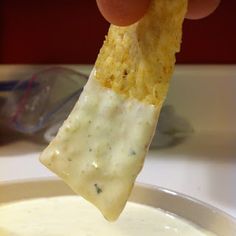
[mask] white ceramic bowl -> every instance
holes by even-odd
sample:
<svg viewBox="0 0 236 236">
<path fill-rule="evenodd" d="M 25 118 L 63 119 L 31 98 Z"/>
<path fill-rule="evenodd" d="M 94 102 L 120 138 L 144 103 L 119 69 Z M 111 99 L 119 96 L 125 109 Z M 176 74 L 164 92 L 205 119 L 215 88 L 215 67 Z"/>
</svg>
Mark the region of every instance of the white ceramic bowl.
<svg viewBox="0 0 236 236">
<path fill-rule="evenodd" d="M 236 219 L 217 209 L 204 203 L 181 194 L 165 189 L 148 185 L 136 184 L 130 198 L 130 201 L 152 206 L 175 214 L 199 226 L 220 236 L 236 236 Z M 57 179 L 40 179 L 36 180 L 32 180 L 0 183 L 0 203 L 32 198 L 56 196 L 63 195 L 72 195 L 74 194 L 65 183 Z"/>
</svg>

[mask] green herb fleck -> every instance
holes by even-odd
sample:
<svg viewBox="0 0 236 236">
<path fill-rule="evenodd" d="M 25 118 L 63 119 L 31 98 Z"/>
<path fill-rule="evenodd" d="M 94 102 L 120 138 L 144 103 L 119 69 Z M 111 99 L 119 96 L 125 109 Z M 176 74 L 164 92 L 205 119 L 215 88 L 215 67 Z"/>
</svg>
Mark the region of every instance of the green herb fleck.
<svg viewBox="0 0 236 236">
<path fill-rule="evenodd" d="M 89 152 L 92 152 L 92 148 L 89 148 Z"/>
<path fill-rule="evenodd" d="M 133 149 L 131 149 L 129 154 L 131 155 L 129 156 L 133 156 L 137 154 L 136 153 Z"/>
<path fill-rule="evenodd" d="M 98 195 L 99 194 L 103 191 L 102 190 L 98 185 L 99 184 L 94 184 L 94 186 Z"/>
<path fill-rule="evenodd" d="M 88 123 L 91 124 L 91 120 L 89 120 Z"/>
<path fill-rule="evenodd" d="M 73 160 L 70 158 L 68 158 L 68 161 L 71 162 Z"/>
</svg>

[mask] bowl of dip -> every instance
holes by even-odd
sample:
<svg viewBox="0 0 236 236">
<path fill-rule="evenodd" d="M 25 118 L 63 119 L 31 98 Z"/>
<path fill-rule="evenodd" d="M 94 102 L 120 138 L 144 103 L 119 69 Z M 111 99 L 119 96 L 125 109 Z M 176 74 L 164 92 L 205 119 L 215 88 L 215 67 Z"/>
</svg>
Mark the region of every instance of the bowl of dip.
<svg viewBox="0 0 236 236">
<path fill-rule="evenodd" d="M 144 235 L 173 236 L 177 235 L 186 236 L 232 236 L 236 235 L 236 219 L 213 207 L 199 201 L 178 193 L 169 190 L 154 186 L 136 184 L 124 211 L 116 222 L 110 222 L 106 221 L 97 209 L 89 203 L 73 193 L 66 184 L 57 179 L 40 179 L 38 180 L 32 180 L 0 183 L 0 236 L 7 236 L 13 235 L 22 236 L 48 236 L 61 235 L 104 236 L 108 235 L 117 236 L 134 236 Z"/>
</svg>

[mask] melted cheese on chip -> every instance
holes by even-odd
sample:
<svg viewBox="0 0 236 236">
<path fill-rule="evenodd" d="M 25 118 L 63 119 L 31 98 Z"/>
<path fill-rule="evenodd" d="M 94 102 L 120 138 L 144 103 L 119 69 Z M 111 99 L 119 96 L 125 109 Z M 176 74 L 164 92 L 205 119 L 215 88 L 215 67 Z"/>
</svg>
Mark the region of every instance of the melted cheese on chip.
<svg viewBox="0 0 236 236">
<path fill-rule="evenodd" d="M 153 105 L 147 105 L 131 99 L 127 100 L 111 90 L 103 87 L 95 80 L 92 74 L 79 101 L 61 128 L 57 136 L 43 153 L 40 159 L 47 167 L 51 169 L 68 183 L 73 190 L 96 205 L 102 212 L 107 219 L 114 220 L 119 216 L 128 198 L 136 177 L 142 167 L 145 155 L 147 151 L 156 123 L 159 112 L 158 108 Z"/>
<path fill-rule="evenodd" d="M 175 54 L 179 49 L 181 37 L 181 28 L 186 9 L 186 0 L 153 0 L 150 8 L 146 16 L 136 24 L 126 27 L 111 26 L 108 36 L 102 48 L 95 65 L 95 69 L 91 74 L 90 78 L 73 110 L 59 131 L 56 137 L 44 151 L 40 158 L 41 162 L 63 179 L 74 191 L 97 206 L 108 220 L 116 220 L 123 209 L 129 196 L 136 178 L 141 169 L 155 129 L 160 110 L 168 88 L 168 83 L 175 63 Z"/>
</svg>

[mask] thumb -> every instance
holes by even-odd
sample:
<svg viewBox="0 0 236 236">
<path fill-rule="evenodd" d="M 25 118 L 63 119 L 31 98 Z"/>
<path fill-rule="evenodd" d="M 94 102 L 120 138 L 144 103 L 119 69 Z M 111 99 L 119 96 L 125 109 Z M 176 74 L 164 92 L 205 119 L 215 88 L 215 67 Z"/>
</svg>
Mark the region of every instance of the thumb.
<svg viewBox="0 0 236 236">
<path fill-rule="evenodd" d="M 130 24 L 134 23 L 140 19 L 145 13 L 146 12 L 150 2 L 150 0 L 96 0 L 99 9 L 106 20 L 113 24 L 120 26 L 130 25 Z"/>
</svg>

